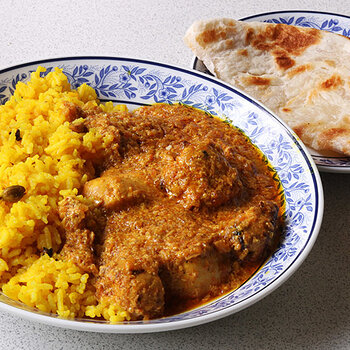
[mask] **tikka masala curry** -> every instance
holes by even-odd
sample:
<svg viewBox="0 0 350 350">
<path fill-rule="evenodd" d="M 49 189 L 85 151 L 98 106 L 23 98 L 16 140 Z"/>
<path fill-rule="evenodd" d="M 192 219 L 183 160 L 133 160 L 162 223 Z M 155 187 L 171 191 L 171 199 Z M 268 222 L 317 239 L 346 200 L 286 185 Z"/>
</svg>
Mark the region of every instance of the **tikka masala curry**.
<svg viewBox="0 0 350 350">
<path fill-rule="evenodd" d="M 225 293 L 239 286 L 257 269 L 276 245 L 280 225 L 281 205 L 278 193 L 278 184 L 262 155 L 242 132 L 202 111 L 183 105 L 157 104 L 140 108 L 133 112 L 102 113 L 98 110 L 83 110 L 71 105 L 69 111 L 73 125 L 79 132 L 94 128 L 103 135 L 113 139 L 112 146 L 97 154 L 87 155 L 92 164 L 91 169 L 92 179 L 84 185 L 83 195 L 95 202 L 90 206 L 70 196 L 61 202 L 59 211 L 65 231 L 65 243 L 60 253 L 94 276 L 97 298 L 110 297 L 129 313 L 132 320 L 156 318 L 180 312 Z M 82 117 L 85 122 L 75 125 L 74 120 Z"/>
</svg>

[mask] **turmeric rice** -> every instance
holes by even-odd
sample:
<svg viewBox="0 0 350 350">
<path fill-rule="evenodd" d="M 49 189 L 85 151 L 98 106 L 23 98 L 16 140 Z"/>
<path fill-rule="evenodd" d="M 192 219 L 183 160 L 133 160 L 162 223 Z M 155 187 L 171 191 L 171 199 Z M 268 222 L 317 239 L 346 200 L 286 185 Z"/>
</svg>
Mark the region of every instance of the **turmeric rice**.
<svg viewBox="0 0 350 350">
<path fill-rule="evenodd" d="M 58 254 L 47 254 L 47 252 L 57 252 L 62 244 L 62 225 L 58 215 L 58 203 L 68 196 L 78 196 L 79 190 L 89 179 L 88 165 L 83 156 L 85 152 L 108 147 L 110 141 L 91 128 L 86 134 L 72 131 L 66 108 L 68 102 L 80 107 L 87 106 L 98 108 L 106 112 L 126 110 L 126 106 L 122 105 L 113 106 L 111 102 L 101 105 L 94 90 L 85 83 L 76 90 L 72 90 L 66 76 L 58 68 L 44 76 L 45 68 L 39 67 L 31 76 L 29 83 L 18 82 L 14 94 L 6 104 L 0 107 L 0 191 L 14 185 L 23 186 L 26 190 L 22 199 L 13 203 L 0 200 L 0 288 L 5 295 L 44 312 L 56 314 L 65 318 L 97 317 L 106 319 L 113 323 L 129 319 L 128 313 L 122 310 L 110 300 L 97 301 L 91 277 L 71 262 L 61 260 Z"/>
</svg>

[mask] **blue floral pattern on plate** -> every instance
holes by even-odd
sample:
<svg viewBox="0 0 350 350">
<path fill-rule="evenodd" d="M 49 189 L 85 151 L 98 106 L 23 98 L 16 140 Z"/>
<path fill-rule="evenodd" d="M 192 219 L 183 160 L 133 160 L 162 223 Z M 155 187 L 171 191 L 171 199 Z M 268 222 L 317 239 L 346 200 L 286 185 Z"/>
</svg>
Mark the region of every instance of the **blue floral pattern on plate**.
<svg viewBox="0 0 350 350">
<path fill-rule="evenodd" d="M 350 17 L 341 15 L 322 12 L 308 11 L 281 11 L 277 12 L 265 13 L 247 17 L 240 20 L 245 21 L 260 21 L 270 23 L 292 25 L 319 29 L 350 37 Z M 329 156 L 318 154 L 313 150 L 309 149 L 316 164 L 321 171 L 332 172 L 339 172 L 350 173 L 350 157 L 338 156 L 329 157 Z M 206 73 L 210 73 L 201 61 L 194 59 L 193 68 Z"/>
<path fill-rule="evenodd" d="M 144 322 L 134 322 L 130 324 L 140 328 L 130 328 L 141 332 L 144 325 L 174 324 L 170 328 L 174 329 L 183 322 L 197 319 L 196 323 L 201 323 L 238 310 L 244 305 L 249 305 L 275 288 L 298 267 L 311 248 L 316 238 L 322 217 L 323 205 L 322 189 L 316 169 L 295 137 L 280 121 L 261 106 L 233 88 L 210 77 L 180 68 L 139 60 L 115 58 L 82 57 L 42 61 L 17 67 L 0 72 L 1 104 L 8 100 L 17 82 L 28 80 L 31 72 L 40 64 L 48 69 L 42 75 L 48 74 L 55 66 L 62 68 L 74 89 L 85 82 L 93 87 L 101 100 L 110 100 L 116 103 L 126 103 L 131 109 L 142 105 L 162 102 L 187 104 L 218 116 L 225 122 L 232 124 L 241 129 L 264 154 L 264 158 L 274 169 L 276 182 L 280 179 L 280 197 L 286 202 L 285 219 L 285 227 L 279 247 L 260 269 L 249 280 L 236 290 L 204 306 L 175 316 Z M 121 325 L 108 325 L 112 331 L 119 332 Z M 3 303 L 10 304 L 5 298 L 1 298 Z M 71 322 L 71 328 L 80 320 Z"/>
<path fill-rule="evenodd" d="M 339 20 L 332 15 L 330 19 L 324 19 L 319 17 L 311 16 L 297 16 L 291 15 L 293 16 L 281 16 L 281 17 L 264 20 L 264 22 L 271 23 L 279 24 L 279 23 L 283 24 L 299 26 L 304 27 L 315 28 L 320 30 L 324 30 L 350 37 L 350 29 L 344 28 L 339 24 Z"/>
</svg>

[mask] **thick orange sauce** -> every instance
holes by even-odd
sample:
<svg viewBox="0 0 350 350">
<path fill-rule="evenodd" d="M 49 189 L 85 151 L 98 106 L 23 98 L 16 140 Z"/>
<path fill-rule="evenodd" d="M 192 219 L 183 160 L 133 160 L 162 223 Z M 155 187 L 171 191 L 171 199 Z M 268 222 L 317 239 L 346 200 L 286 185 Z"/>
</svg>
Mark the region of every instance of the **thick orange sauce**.
<svg viewBox="0 0 350 350">
<path fill-rule="evenodd" d="M 109 115 L 87 112 L 87 128 L 93 127 L 113 136 L 115 144 L 94 162 L 99 176 L 86 184 L 83 192 L 85 196 L 98 200 L 103 208 L 104 226 L 96 231 L 92 249 L 95 255 L 95 265 L 91 267 L 91 258 L 87 259 L 90 269 L 96 267 L 96 295 L 98 299 L 106 297 L 114 299 L 131 314 L 132 319 L 155 318 L 178 313 L 200 305 L 237 288 L 255 272 L 275 247 L 278 241 L 284 200 L 281 185 L 275 173 L 263 155 L 242 132 L 228 124 L 201 111 L 182 105 L 159 104 L 138 109 L 132 114 Z M 95 228 L 87 227 L 89 232 Z"/>
</svg>

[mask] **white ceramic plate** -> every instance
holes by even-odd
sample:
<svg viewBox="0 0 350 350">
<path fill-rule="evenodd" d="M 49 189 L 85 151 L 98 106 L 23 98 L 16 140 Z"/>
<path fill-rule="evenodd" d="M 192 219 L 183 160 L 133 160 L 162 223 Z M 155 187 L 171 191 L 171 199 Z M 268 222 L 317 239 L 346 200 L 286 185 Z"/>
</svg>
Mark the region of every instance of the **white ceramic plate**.
<svg viewBox="0 0 350 350">
<path fill-rule="evenodd" d="M 310 11 L 278 11 L 254 15 L 240 19 L 240 20 L 249 22 L 256 21 L 274 23 L 280 23 L 305 27 L 310 27 L 328 31 L 350 37 L 350 17 L 342 15 L 330 13 Z M 350 157 L 345 157 L 335 153 L 321 153 L 313 149 L 309 148 L 308 149 L 320 171 L 329 172 L 346 173 L 350 173 Z M 192 67 L 201 72 L 210 73 L 206 68 L 202 61 L 194 57 Z"/>
<path fill-rule="evenodd" d="M 138 321 L 111 325 L 103 321 L 85 320 L 67 320 L 29 308 L 4 296 L 0 296 L 0 310 L 10 312 L 24 318 L 55 326 L 88 331 L 124 333 L 151 332 L 170 330 L 192 326 L 215 320 L 246 308 L 267 295 L 289 278 L 297 269 L 311 250 L 317 236 L 323 216 L 323 192 L 317 168 L 305 148 L 298 140 L 295 135 L 283 122 L 261 105 L 234 88 L 205 74 L 159 63 L 135 59 L 99 57 L 77 57 L 47 60 L 20 65 L 0 71 L 0 103 L 6 102 L 19 80 L 24 81 L 28 80 L 30 72 L 36 70 L 38 65 L 47 67 L 47 72 L 58 65 L 68 77 L 74 88 L 85 82 L 94 87 L 102 100 L 111 100 L 117 103 L 125 103 L 131 108 L 156 102 L 185 103 L 218 115 L 242 129 L 262 151 L 275 169 L 282 183 L 286 201 L 286 224 L 279 247 L 260 269 L 245 283 L 239 289 L 196 309 L 177 315 L 149 321 Z"/>
</svg>

